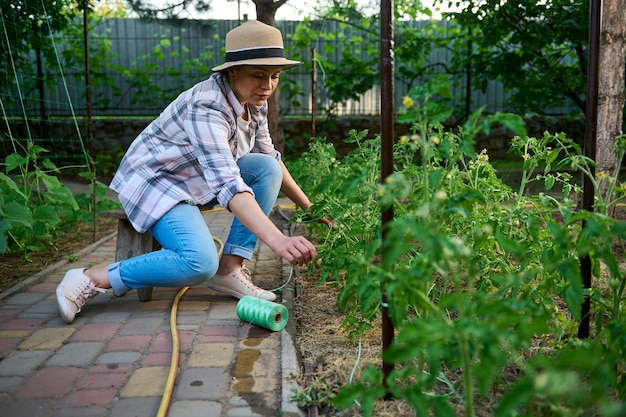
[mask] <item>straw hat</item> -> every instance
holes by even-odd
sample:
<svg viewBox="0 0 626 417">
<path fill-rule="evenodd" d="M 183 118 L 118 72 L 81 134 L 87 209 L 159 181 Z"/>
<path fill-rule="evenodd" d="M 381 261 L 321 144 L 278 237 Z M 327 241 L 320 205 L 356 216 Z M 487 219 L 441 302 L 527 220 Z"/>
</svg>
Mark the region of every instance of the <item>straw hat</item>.
<svg viewBox="0 0 626 417">
<path fill-rule="evenodd" d="M 286 59 L 284 53 L 283 39 L 280 31 L 274 27 L 255 20 L 251 20 L 233 29 L 227 33 L 225 42 L 226 50 L 226 63 L 215 67 L 211 70 L 218 72 L 234 66 L 243 65 L 257 65 L 280 66 L 287 68 L 301 64 L 301 62 Z"/>
</svg>

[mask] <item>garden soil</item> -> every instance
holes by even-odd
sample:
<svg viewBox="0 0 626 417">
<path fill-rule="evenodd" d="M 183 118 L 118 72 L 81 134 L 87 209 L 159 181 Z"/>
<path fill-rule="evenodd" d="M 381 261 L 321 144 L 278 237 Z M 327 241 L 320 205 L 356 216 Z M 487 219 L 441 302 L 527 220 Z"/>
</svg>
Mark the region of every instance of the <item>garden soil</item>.
<svg viewBox="0 0 626 417">
<path fill-rule="evenodd" d="M 75 254 L 97 241 L 115 232 L 117 225 L 117 220 L 98 216 L 96 220 L 96 228 L 95 233 L 91 224 L 79 224 L 71 230 L 54 239 L 54 244 L 43 251 L 32 252 L 26 256 L 20 252 L 13 252 L 0 255 L 0 292 L 5 290 L 39 272 L 63 260 L 71 261 Z"/>
</svg>

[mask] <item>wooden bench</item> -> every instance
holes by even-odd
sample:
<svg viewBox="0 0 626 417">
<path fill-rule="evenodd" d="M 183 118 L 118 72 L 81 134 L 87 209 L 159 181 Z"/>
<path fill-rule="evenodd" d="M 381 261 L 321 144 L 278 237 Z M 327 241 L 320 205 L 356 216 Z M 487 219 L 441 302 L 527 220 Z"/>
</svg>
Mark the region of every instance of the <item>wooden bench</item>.
<svg viewBox="0 0 626 417">
<path fill-rule="evenodd" d="M 108 210 L 102 214 L 106 217 L 118 219 L 116 248 L 115 257 L 115 261 L 125 260 L 140 255 L 161 249 L 160 245 L 149 232 L 143 233 L 138 233 L 132 226 L 125 213 L 122 209 Z M 145 302 L 152 300 L 153 287 L 137 289 L 137 295 L 139 300 Z"/>
</svg>

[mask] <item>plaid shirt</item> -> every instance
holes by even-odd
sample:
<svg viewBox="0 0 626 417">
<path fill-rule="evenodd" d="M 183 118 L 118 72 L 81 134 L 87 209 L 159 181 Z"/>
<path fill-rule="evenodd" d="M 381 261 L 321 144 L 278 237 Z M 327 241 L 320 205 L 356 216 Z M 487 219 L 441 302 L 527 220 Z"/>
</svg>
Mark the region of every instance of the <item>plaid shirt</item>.
<svg viewBox="0 0 626 417">
<path fill-rule="evenodd" d="M 215 73 L 208 79 L 199 83 L 182 93 L 133 141 L 121 162 L 110 186 L 116 192 L 130 222 L 137 231 L 143 233 L 156 223 L 167 211 L 181 202 L 197 205 L 206 204 L 216 198 L 220 205 L 227 207 L 232 197 L 239 192 L 253 192 L 244 182 L 236 163 L 237 141 L 237 124 L 235 119 L 245 111 L 220 73 Z M 250 151 L 269 154 L 280 160 L 280 153 L 274 148 L 268 129 L 266 102 L 263 106 L 248 106 L 251 123 L 249 133 L 254 139 L 254 146 Z"/>
</svg>

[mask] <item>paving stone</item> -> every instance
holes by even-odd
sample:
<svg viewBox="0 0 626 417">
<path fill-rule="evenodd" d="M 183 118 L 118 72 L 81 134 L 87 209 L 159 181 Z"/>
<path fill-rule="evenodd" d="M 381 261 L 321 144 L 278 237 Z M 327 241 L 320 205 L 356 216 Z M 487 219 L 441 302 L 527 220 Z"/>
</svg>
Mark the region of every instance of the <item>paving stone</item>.
<svg viewBox="0 0 626 417">
<path fill-rule="evenodd" d="M 21 376 L 2 376 L 0 379 L 0 392 L 6 394 L 13 393 L 21 384 L 24 378 Z M 0 396 L 0 402 L 3 400 Z"/>
<path fill-rule="evenodd" d="M 226 416 L 231 417 L 262 417 L 275 414 L 275 412 L 266 409 L 262 409 L 262 414 L 255 412 L 252 408 L 248 407 L 243 407 L 239 408 L 232 408 L 227 411 Z"/>
<path fill-rule="evenodd" d="M 192 346 L 195 340 L 197 332 L 193 331 L 180 330 L 178 331 L 179 343 L 179 349 L 181 352 L 188 351 Z"/>
<path fill-rule="evenodd" d="M 141 362 L 141 366 L 170 366 L 171 362 L 172 354 L 170 353 L 156 353 L 154 354 L 149 354 L 144 356 Z M 182 357 L 179 356 L 179 364 L 183 363 Z"/>
<path fill-rule="evenodd" d="M 78 342 L 68 344 L 62 347 L 46 362 L 46 366 L 86 366 L 92 363 L 104 347 L 104 342 Z"/>
<path fill-rule="evenodd" d="M 172 346 L 171 336 L 170 332 L 159 332 L 153 340 L 148 352 L 153 353 L 171 352 Z"/>
<path fill-rule="evenodd" d="M 10 305 L 14 306 L 18 305 L 25 306 L 31 306 L 45 299 L 48 295 L 47 293 L 31 292 L 27 291 L 27 292 L 18 293 L 10 297 L 6 302 Z"/>
<path fill-rule="evenodd" d="M 111 409 L 109 416 L 114 417 L 124 417 L 153 416 L 157 414 L 161 400 L 161 396 L 156 397 L 136 398 L 123 398 L 116 402 Z"/>
<path fill-rule="evenodd" d="M 22 341 L 22 337 L 11 337 L 0 335 L 0 356 L 6 354 L 13 351 Z"/>
<path fill-rule="evenodd" d="M 193 348 L 187 364 L 188 367 L 227 367 L 232 362 L 234 353 L 234 346 L 229 343 L 204 343 L 200 344 L 196 344 Z"/>
<path fill-rule="evenodd" d="M 201 335 L 213 336 L 236 337 L 238 332 L 238 328 L 234 326 L 218 326 L 208 325 L 203 327 L 200 331 Z"/>
<path fill-rule="evenodd" d="M 222 407 L 220 403 L 215 401 L 191 401 L 188 400 L 184 401 L 177 401 L 170 404 L 168 411 L 168 416 L 173 417 L 181 416 L 188 417 L 221 417 L 222 413 Z"/>
<path fill-rule="evenodd" d="M 266 337 L 250 337 L 240 340 L 238 344 L 238 348 L 254 348 L 260 350 L 277 349 L 280 345 L 280 332 L 274 333 L 266 333 Z"/>
<path fill-rule="evenodd" d="M 92 317 L 91 323 L 121 323 L 125 321 L 131 314 L 131 312 L 123 311 L 104 311 Z"/>
<path fill-rule="evenodd" d="M 207 308 L 196 310 L 192 310 L 188 311 L 184 310 L 183 311 L 179 310 L 177 314 L 177 325 L 179 329 L 184 326 L 188 326 L 193 325 L 197 327 L 205 323 L 205 316 L 201 314 L 197 314 L 197 311 L 204 311 L 208 310 L 208 306 Z"/>
<path fill-rule="evenodd" d="M 168 375 L 170 370 L 168 366 L 155 366 L 137 369 L 130 377 L 120 394 L 121 398 L 138 397 L 145 397 L 162 396 L 166 383 Z"/>
<path fill-rule="evenodd" d="M 67 407 L 54 410 L 50 417 L 104 417 L 108 415 L 108 409 L 104 407 Z"/>
<path fill-rule="evenodd" d="M 39 316 L 50 317 L 54 315 L 58 315 L 58 306 L 56 300 L 45 300 L 37 303 L 26 309 L 20 316 L 25 318 L 28 317 L 34 317 Z"/>
<path fill-rule="evenodd" d="M 232 381 L 232 391 L 239 394 L 261 394 L 274 392 L 280 389 L 280 384 L 278 380 L 273 378 L 267 378 L 247 376 L 241 378 L 237 378 Z"/>
<path fill-rule="evenodd" d="M 16 391 L 15 398 L 21 399 L 34 398 L 55 398 L 68 392 L 80 375 L 86 372 L 82 369 L 66 367 L 50 367 L 40 369 L 30 376 L 26 378 L 24 384 Z"/>
<path fill-rule="evenodd" d="M 200 325 L 196 324 L 178 324 L 177 326 L 177 330 L 180 331 L 190 331 L 194 332 L 198 330 L 200 327 Z"/>
<path fill-rule="evenodd" d="M 36 331 L 18 347 L 21 350 L 31 350 L 38 349 L 36 350 L 56 349 L 62 346 L 71 336 L 76 330 L 72 328 L 45 328 Z"/>
<path fill-rule="evenodd" d="M 212 304 L 212 305 L 208 313 L 208 320 L 223 320 L 234 321 L 239 322 L 236 312 L 236 302 L 216 302 Z"/>
<path fill-rule="evenodd" d="M 168 300 L 164 301 L 167 305 L 163 307 L 154 308 L 155 306 L 162 301 L 137 302 L 129 308 L 132 312 L 131 319 L 138 320 L 145 320 L 154 318 L 158 318 L 165 322 L 169 321 L 170 308 L 172 301 Z"/>
<path fill-rule="evenodd" d="M 43 364 L 47 358 L 53 354 L 53 351 L 45 350 L 37 350 L 33 351 L 18 351 L 0 362 L 0 376 L 4 377 L 7 376 L 26 376 Z"/>
<path fill-rule="evenodd" d="M 74 342 L 97 341 L 107 341 L 111 339 L 122 325 L 118 323 L 89 323 L 79 330 L 72 336 L 71 341 Z"/>
<path fill-rule="evenodd" d="M 39 292 L 43 293 L 54 294 L 56 289 L 57 285 L 56 283 L 48 282 L 42 282 L 29 287 L 29 292 Z"/>
<path fill-rule="evenodd" d="M 44 417 L 49 415 L 49 409 L 54 405 L 54 401 L 49 399 L 30 399 L 29 401 L 17 400 L 10 400 L 0 401 L 0 416 L 13 417 L 13 416 L 18 417 Z"/>
<path fill-rule="evenodd" d="M 40 328 L 45 321 L 45 319 L 41 318 L 14 318 L 3 322 L 0 326 L 0 330 L 31 330 Z"/>
<path fill-rule="evenodd" d="M 0 363 L 0 416 L 57 417 L 131 417 L 156 415 L 170 368 L 172 343 L 169 318 L 172 301 L 180 289 L 156 287 L 151 302 L 139 302 L 135 290 L 119 298 L 110 293 L 94 297 L 70 325 L 65 324 L 58 313 L 54 291 L 69 267 L 65 266 L 45 274 L 42 281 L 25 292 L 0 300 L 0 354 L 5 356 Z M 211 290 L 203 283 L 189 288 L 179 304 L 176 321 L 180 345 L 179 372 L 168 417 L 287 416 L 280 408 L 281 390 L 280 358 L 282 332 L 273 332 L 240 321 L 236 313 L 237 299 Z M 256 273 L 255 280 L 266 280 L 266 289 L 277 284 L 276 275 L 290 271 L 280 262 L 265 260 L 276 256 L 265 245 L 259 245 L 247 266 Z M 108 265 L 114 257 L 116 239 L 111 239 L 91 253 L 81 257 L 79 264 Z M 232 218 L 225 220 L 220 216 L 211 216 L 213 234 L 225 240 Z"/>
<path fill-rule="evenodd" d="M 179 303 L 178 307 L 178 311 L 182 313 L 193 311 L 207 311 L 211 304 L 207 301 L 200 300 L 194 301 L 182 299 Z"/>
<path fill-rule="evenodd" d="M 22 339 L 26 337 L 31 334 L 34 330 L 0 330 L 0 339 L 7 338 L 18 338 Z"/>
<path fill-rule="evenodd" d="M 149 335 L 151 336 L 159 332 L 162 328 L 164 321 L 162 317 L 152 318 L 135 318 L 133 317 L 125 322 L 119 330 L 119 336 L 126 336 Z"/>
<path fill-rule="evenodd" d="M 109 363 L 111 364 L 94 365 L 89 368 L 89 372 L 96 374 L 118 373 L 129 374 L 133 368 L 134 365 L 128 364 Z"/>
<path fill-rule="evenodd" d="M 125 373 L 114 373 L 92 372 L 93 368 L 89 367 L 88 374 L 82 376 L 75 384 L 75 388 L 81 390 L 106 388 L 121 388 L 126 382 L 129 376 Z"/>
<path fill-rule="evenodd" d="M 67 325 L 63 320 L 61 316 L 57 313 L 55 317 L 46 322 L 43 327 L 48 328 L 70 327 L 78 329 L 88 320 L 79 316 L 75 320 L 71 325 Z"/>
<path fill-rule="evenodd" d="M 101 354 L 96 360 L 95 363 L 99 365 L 114 364 L 129 364 L 138 362 L 141 360 L 142 354 L 138 352 L 109 352 Z"/>
<path fill-rule="evenodd" d="M 141 335 L 139 336 L 119 336 L 112 338 L 106 346 L 106 352 L 125 351 L 143 351 L 149 346 L 152 339 L 152 335 Z"/>
<path fill-rule="evenodd" d="M 138 306 L 138 309 L 144 311 L 155 311 L 162 312 L 169 311 L 172 303 L 171 299 L 164 300 L 154 300 L 149 302 L 143 303 Z"/>
<path fill-rule="evenodd" d="M 66 407 L 105 407 L 113 402 L 117 394 L 117 389 L 87 389 L 85 390 L 80 390 L 74 391 L 65 397 L 63 402 Z"/>
<path fill-rule="evenodd" d="M 230 374 L 226 373 L 223 368 L 193 368 L 184 370 L 179 375 L 178 383 L 175 388 L 174 398 L 178 400 L 200 399 L 211 400 L 220 400 L 227 396 L 227 391 L 230 380 Z"/>
</svg>

